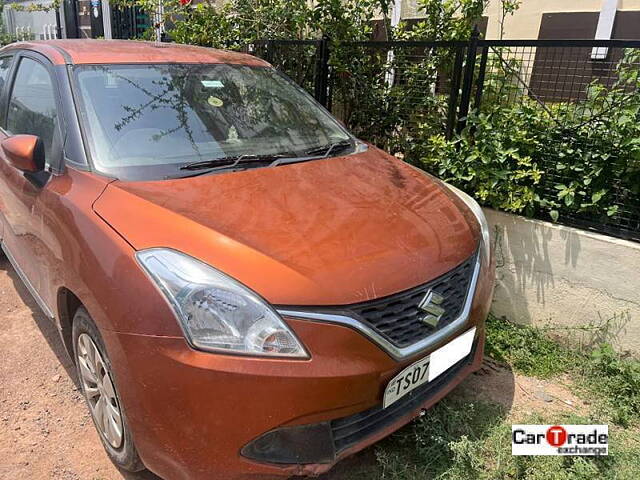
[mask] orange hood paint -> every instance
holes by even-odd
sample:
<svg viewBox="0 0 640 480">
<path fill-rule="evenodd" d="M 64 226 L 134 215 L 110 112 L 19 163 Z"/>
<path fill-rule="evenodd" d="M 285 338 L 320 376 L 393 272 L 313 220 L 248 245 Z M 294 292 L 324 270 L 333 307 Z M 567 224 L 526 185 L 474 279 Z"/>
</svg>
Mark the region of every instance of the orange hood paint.
<svg viewBox="0 0 640 480">
<path fill-rule="evenodd" d="M 188 179 L 136 182 L 114 181 L 94 204 L 95 211 L 135 248 L 170 247 L 202 260 L 249 286 L 274 305 L 335 305 L 355 303 L 395 293 L 428 281 L 450 270 L 473 253 L 478 243 L 479 233 L 472 215 L 457 198 L 443 189 L 439 183 L 378 149 L 372 148 L 363 153 L 282 166 L 200 176 Z"/>
</svg>

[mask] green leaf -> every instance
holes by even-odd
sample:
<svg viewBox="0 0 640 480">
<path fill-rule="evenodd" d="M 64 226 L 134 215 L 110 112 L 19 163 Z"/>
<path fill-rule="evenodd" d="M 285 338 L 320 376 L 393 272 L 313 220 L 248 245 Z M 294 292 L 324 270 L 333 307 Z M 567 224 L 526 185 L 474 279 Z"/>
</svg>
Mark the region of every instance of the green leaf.
<svg viewBox="0 0 640 480">
<path fill-rule="evenodd" d="M 556 210 L 552 210 L 549 212 L 551 219 L 554 221 L 552 222 L 557 222 L 557 221 L 559 217 L 559 212 Z"/>
<path fill-rule="evenodd" d="M 565 205 L 569 207 L 570 206 L 574 203 L 574 193 L 572 192 L 568 192 L 564 197 L 564 199 Z"/>
<path fill-rule="evenodd" d="M 606 192 L 606 190 L 600 190 L 598 191 L 593 193 L 591 197 L 592 203 L 596 204 L 597 203 L 598 203 Z"/>
</svg>

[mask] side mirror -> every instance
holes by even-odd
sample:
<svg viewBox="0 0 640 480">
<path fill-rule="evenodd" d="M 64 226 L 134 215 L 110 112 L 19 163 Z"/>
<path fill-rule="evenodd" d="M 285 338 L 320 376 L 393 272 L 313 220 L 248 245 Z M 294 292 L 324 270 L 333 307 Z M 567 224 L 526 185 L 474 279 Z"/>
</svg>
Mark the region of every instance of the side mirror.
<svg viewBox="0 0 640 480">
<path fill-rule="evenodd" d="M 36 173 L 44 170 L 45 166 L 45 156 L 44 145 L 38 136 L 30 135 L 15 135 L 5 139 L 0 144 L 5 155 L 10 164 L 17 169 L 23 172 Z"/>
</svg>

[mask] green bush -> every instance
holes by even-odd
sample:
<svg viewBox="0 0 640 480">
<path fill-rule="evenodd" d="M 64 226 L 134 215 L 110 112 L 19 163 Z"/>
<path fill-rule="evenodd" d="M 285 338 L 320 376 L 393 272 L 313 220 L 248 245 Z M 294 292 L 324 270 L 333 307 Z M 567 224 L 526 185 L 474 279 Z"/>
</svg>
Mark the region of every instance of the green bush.
<svg viewBox="0 0 640 480">
<path fill-rule="evenodd" d="M 455 139 L 447 142 L 441 134 L 421 137 L 422 153 L 416 160 L 417 164 L 473 194 L 484 204 L 501 210 L 535 216 L 545 212 L 555 221 L 560 215 L 587 212 L 605 217 L 617 214 L 617 205 L 640 195 L 640 103 L 638 71 L 640 60 L 638 53 L 626 54 L 618 66 L 618 80 L 609 88 L 595 81 L 587 88 L 585 99 L 572 103 L 542 105 L 519 90 L 510 74 L 518 65 L 502 65 L 500 52 L 490 66 L 482 110 L 469 116 L 465 130 Z"/>
<path fill-rule="evenodd" d="M 391 58 L 387 56 L 387 49 L 383 49 L 343 45 L 334 54 L 332 61 L 334 69 L 333 110 L 345 123 L 355 135 L 394 153 L 401 153 L 407 157 L 416 156 L 413 152 L 421 146 L 420 140 L 425 131 L 436 133 L 443 132 L 447 109 L 447 97 L 439 94 L 425 94 L 425 85 L 435 84 L 442 67 L 447 64 L 446 53 L 450 53 L 449 49 L 432 56 L 407 56 L 401 51 Z M 387 73 L 393 70 L 398 78 L 390 85 Z"/>
</svg>

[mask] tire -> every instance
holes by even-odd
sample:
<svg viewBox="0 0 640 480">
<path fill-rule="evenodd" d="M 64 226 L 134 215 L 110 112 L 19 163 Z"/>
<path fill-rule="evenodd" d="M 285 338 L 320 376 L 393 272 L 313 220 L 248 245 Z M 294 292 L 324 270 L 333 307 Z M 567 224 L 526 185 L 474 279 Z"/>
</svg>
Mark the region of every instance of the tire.
<svg viewBox="0 0 640 480">
<path fill-rule="evenodd" d="M 104 448 L 112 462 L 118 467 L 129 472 L 138 472 L 145 468 L 138 454 L 127 422 L 125 413 L 117 392 L 110 361 L 107 355 L 103 340 L 95 324 L 84 307 L 80 307 L 75 314 L 73 320 L 72 332 L 74 356 L 78 377 L 82 392 L 90 412 L 91 416 Z"/>
</svg>

